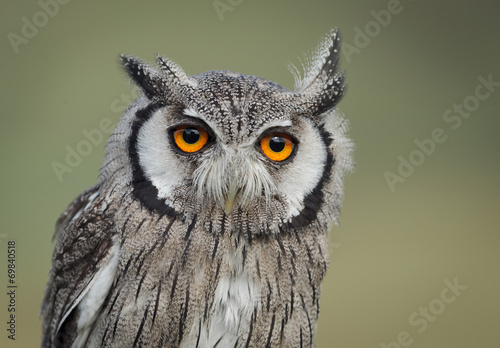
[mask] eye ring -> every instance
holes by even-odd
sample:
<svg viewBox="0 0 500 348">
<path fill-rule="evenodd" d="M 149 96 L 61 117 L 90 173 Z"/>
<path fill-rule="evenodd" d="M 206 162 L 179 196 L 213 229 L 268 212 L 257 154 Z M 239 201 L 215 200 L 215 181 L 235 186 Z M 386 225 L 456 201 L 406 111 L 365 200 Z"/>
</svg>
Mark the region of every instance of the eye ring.
<svg viewBox="0 0 500 348">
<path fill-rule="evenodd" d="M 285 133 L 275 132 L 266 135 L 261 139 L 260 143 L 260 147 L 265 156 L 275 162 L 282 162 L 290 158 L 294 152 L 295 148 L 296 141 L 289 135 Z"/>
<path fill-rule="evenodd" d="M 199 151 L 205 147 L 209 140 L 209 135 L 207 131 L 201 127 L 197 126 L 178 126 L 173 131 L 173 138 L 174 142 L 177 147 L 181 152 L 191 154 Z"/>
</svg>

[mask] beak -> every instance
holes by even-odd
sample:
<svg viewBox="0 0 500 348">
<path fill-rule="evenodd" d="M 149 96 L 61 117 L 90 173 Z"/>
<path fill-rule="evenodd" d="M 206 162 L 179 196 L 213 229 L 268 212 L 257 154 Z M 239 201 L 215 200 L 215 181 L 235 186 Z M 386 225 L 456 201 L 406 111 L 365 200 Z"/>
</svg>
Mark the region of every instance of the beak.
<svg viewBox="0 0 500 348">
<path fill-rule="evenodd" d="M 225 200 L 225 212 L 228 216 L 229 215 L 233 208 L 235 201 L 237 193 L 238 195 L 239 190 L 236 184 L 237 180 L 233 180 L 230 187 Z"/>
</svg>

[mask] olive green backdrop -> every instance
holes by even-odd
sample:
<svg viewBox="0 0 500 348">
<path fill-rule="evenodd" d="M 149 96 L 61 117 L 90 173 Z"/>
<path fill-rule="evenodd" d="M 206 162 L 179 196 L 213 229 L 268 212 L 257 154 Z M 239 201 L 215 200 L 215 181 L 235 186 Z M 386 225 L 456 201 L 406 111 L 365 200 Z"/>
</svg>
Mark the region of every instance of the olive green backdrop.
<svg viewBox="0 0 500 348">
<path fill-rule="evenodd" d="M 190 74 L 216 69 L 226 69 L 261 76 L 293 89 L 293 79 L 285 64 L 289 61 L 299 64 L 298 57 L 312 49 L 323 34 L 334 25 L 342 29 L 344 40 L 343 68 L 347 71 L 348 93 L 339 106 L 351 122 L 351 135 L 357 145 L 355 152 L 356 170 L 347 179 L 340 225 L 330 232 L 332 263 L 323 287 L 317 347 L 500 347 L 500 256 L 499 213 L 500 47 L 498 38 L 500 5 L 485 1 L 386 0 L 382 1 L 253 1 L 249 0 L 163 1 L 72 1 L 67 3 L 1 0 L 0 23 L 1 166 L 0 177 L 0 347 L 33 347 L 39 344 L 41 330 L 38 312 L 51 261 L 53 225 L 70 200 L 96 181 L 109 130 L 101 122 L 115 123 L 134 92 L 118 64 L 118 53 L 134 54 L 152 62 L 157 52 L 175 60 Z M 16 341 L 8 340 L 7 242 L 16 241 Z M 87 141 L 87 134 L 94 134 L 94 144 Z"/>
</svg>

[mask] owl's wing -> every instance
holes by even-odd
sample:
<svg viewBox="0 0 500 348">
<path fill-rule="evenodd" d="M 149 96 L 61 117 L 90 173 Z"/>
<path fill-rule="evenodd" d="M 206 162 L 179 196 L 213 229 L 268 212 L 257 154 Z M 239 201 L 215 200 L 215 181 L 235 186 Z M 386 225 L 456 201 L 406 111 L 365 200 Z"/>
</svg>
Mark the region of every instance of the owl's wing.
<svg viewBox="0 0 500 348">
<path fill-rule="evenodd" d="M 112 284 L 116 270 L 118 257 L 118 246 L 114 244 L 113 238 L 115 231 L 113 223 L 107 212 L 106 203 L 99 197 L 99 186 L 95 186 L 83 193 L 70 204 L 57 221 L 55 236 L 57 240 L 53 257 L 49 281 L 46 289 L 41 311 L 43 318 L 43 334 L 42 347 L 52 347 L 69 346 L 73 341 L 77 340 L 84 344 L 99 311 Z"/>
</svg>

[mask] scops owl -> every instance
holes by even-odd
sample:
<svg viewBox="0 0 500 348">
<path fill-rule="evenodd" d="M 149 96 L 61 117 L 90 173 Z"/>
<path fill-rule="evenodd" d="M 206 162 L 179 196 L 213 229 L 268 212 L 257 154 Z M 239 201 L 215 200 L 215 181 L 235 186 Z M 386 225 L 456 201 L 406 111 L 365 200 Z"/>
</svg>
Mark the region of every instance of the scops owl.
<svg viewBox="0 0 500 348">
<path fill-rule="evenodd" d="M 344 93 L 344 74 L 338 70 L 341 40 L 338 30 L 331 30 L 320 42 L 310 58 L 304 61 L 303 77 L 294 67 L 295 87 L 293 91 L 261 78 L 227 71 L 211 71 L 188 77 L 172 60 L 158 57 L 158 68 L 130 56 L 120 57 L 126 72 L 144 93 L 128 107 L 108 142 L 98 184 L 84 192 L 70 204 L 56 224 L 56 243 L 49 280 L 41 311 L 43 318 L 42 347 L 312 347 L 314 343 L 319 307 L 321 283 L 329 265 L 328 232 L 337 219 L 343 194 L 343 177 L 351 167 L 351 141 L 346 137 L 347 122 L 335 108 Z"/>
</svg>

